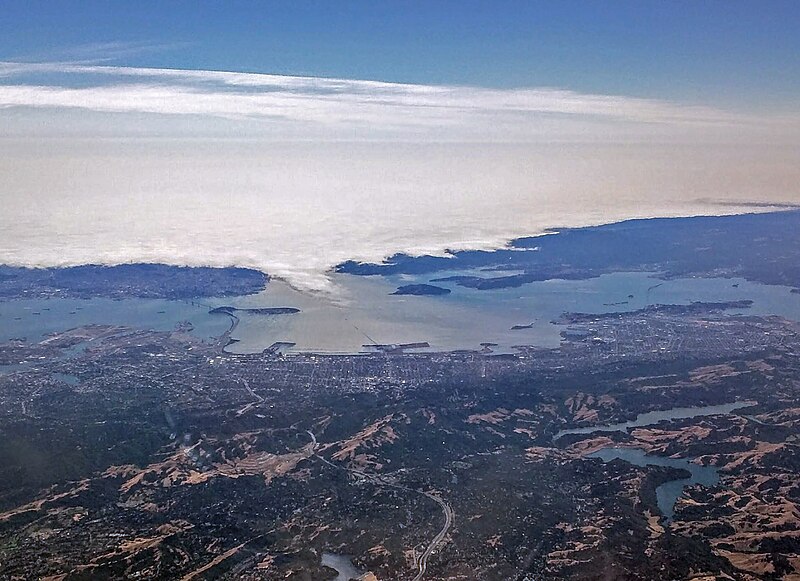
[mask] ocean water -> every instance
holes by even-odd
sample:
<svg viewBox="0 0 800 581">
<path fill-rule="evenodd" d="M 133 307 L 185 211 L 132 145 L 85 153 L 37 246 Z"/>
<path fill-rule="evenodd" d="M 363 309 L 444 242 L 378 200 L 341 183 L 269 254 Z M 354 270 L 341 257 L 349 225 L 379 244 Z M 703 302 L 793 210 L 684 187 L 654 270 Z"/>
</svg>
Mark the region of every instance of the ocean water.
<svg viewBox="0 0 800 581">
<path fill-rule="evenodd" d="M 398 285 L 424 282 L 457 272 L 438 272 L 431 275 L 419 276 L 364 277 L 336 274 L 332 278 L 341 291 L 336 300 L 320 294 L 300 292 L 280 281 L 272 282 L 262 294 L 232 300 L 239 307 L 274 306 L 292 306 L 302 309 L 300 314 L 282 317 L 268 317 L 244 314 L 233 336 L 240 341 L 229 348 L 233 352 L 258 352 L 276 340 L 297 343 L 293 350 L 327 352 L 359 352 L 365 345 L 428 342 L 431 350 L 478 349 L 483 342 L 497 343 L 492 349 L 497 353 L 512 352 L 515 345 L 558 346 L 563 327 L 551 323 L 566 311 L 598 313 L 636 310 L 651 304 L 687 304 L 694 301 L 754 300 L 753 307 L 738 312 L 779 315 L 800 321 L 800 295 L 791 293 L 789 288 L 752 283 L 741 279 L 691 278 L 662 281 L 647 273 L 616 273 L 585 280 L 549 280 L 506 289 L 478 290 L 460 287 L 451 283 L 435 283 L 452 289 L 451 294 L 440 296 L 399 296 L 391 294 Z M 530 328 L 511 330 L 514 325 L 530 325 Z"/>
<path fill-rule="evenodd" d="M 23 299 L 0 302 L 0 342 L 12 339 L 25 339 L 31 342 L 38 342 L 50 334 L 89 324 L 111 324 L 166 331 L 171 330 L 180 322 L 189 321 L 194 325 L 193 334 L 202 339 L 220 336 L 229 326 L 228 317 L 208 315 L 209 306 L 204 303 L 155 299 L 128 299 L 118 300 L 101 298 L 85 299 Z"/>
<path fill-rule="evenodd" d="M 240 321 L 228 350 L 235 353 L 257 353 L 278 341 L 296 343 L 290 350 L 348 354 L 363 351 L 368 345 L 428 342 L 428 350 L 481 349 L 481 343 L 497 343 L 492 348 L 495 353 L 514 352 L 514 345 L 558 346 L 563 327 L 552 323 L 565 311 L 598 313 L 637 310 L 649 304 L 687 304 L 694 301 L 754 300 L 753 308 L 730 312 L 779 315 L 800 321 L 800 296 L 785 287 L 764 285 L 739 279 L 692 278 L 661 281 L 646 273 L 616 273 L 585 280 L 550 280 L 507 289 L 479 290 L 460 287 L 451 283 L 438 283 L 453 290 L 448 296 L 400 296 L 391 294 L 398 285 L 423 282 L 456 272 L 441 272 L 428 276 L 363 277 L 340 274 L 332 275 L 340 291 L 334 299 L 327 294 L 304 292 L 276 279 L 261 293 L 251 296 L 195 301 L 179 301 L 148 299 L 26 299 L 0 302 L 0 341 L 19 337 L 38 342 L 48 334 L 91 323 L 115 324 L 169 331 L 182 321 L 192 322 L 194 335 L 203 339 L 220 336 L 229 326 L 228 317 L 209 314 L 210 308 L 227 304 L 242 308 L 269 307 L 297 307 L 302 312 L 292 315 L 262 315 L 239 312 Z M 511 330 L 516 324 L 530 327 Z"/>
</svg>

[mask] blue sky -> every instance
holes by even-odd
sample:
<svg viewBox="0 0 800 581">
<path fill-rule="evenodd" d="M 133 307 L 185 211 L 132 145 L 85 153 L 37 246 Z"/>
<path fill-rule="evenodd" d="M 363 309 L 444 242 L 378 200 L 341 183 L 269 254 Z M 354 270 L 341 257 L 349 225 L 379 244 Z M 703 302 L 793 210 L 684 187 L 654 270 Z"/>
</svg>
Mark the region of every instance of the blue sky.
<svg viewBox="0 0 800 581">
<path fill-rule="evenodd" d="M 800 3 L 788 1 L 742 2 L 563 1 L 354 2 L 271 2 L 27 1 L 5 0 L 0 17 L 0 60 L 61 60 L 110 57 L 112 64 L 139 66 L 242 71 L 431 84 L 461 84 L 491 87 L 560 87 L 582 92 L 647 97 L 746 109 L 789 108 L 796 102 L 800 83 Z"/>
</svg>

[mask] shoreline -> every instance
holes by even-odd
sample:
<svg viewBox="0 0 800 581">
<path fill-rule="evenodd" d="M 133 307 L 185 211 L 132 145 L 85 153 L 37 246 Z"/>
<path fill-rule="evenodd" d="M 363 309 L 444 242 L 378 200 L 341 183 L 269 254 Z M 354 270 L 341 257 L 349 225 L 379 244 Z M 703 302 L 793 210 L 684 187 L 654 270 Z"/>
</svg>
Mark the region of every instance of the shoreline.
<svg viewBox="0 0 800 581">
<path fill-rule="evenodd" d="M 535 240 L 570 232 L 617 226 L 625 224 L 727 217 L 800 213 L 800 205 L 782 201 L 774 203 L 715 201 L 718 212 L 703 211 L 666 215 L 635 215 L 617 219 L 590 221 L 569 226 L 548 226 L 537 232 L 524 232 L 516 231 L 492 241 L 481 242 L 475 241 L 442 243 L 430 248 L 404 249 L 388 249 L 377 258 L 361 257 L 357 251 L 351 254 L 356 257 L 331 264 L 323 270 L 313 271 L 297 271 L 307 274 L 313 272 L 329 281 L 329 276 L 340 272 L 343 265 L 350 263 L 370 265 L 380 265 L 396 256 L 448 258 L 456 253 L 473 252 L 485 252 L 489 253 L 507 250 L 524 252 L 525 248 L 515 245 L 526 240 Z M 257 272 L 271 280 L 282 280 L 299 292 L 315 294 L 330 294 L 329 290 L 320 285 L 316 286 L 305 283 L 287 273 L 285 268 L 270 268 L 268 261 L 261 265 L 251 259 L 239 262 L 193 260 L 177 262 L 148 255 L 128 260 L 104 260 L 96 256 L 86 261 L 68 261 L 58 262 L 35 260 L 22 260 L 0 257 L 0 286 L 4 280 L 2 269 L 22 269 L 41 272 L 62 271 L 73 268 L 93 266 L 113 269 L 128 266 L 153 265 L 171 268 L 204 268 L 218 271 L 249 270 Z"/>
</svg>

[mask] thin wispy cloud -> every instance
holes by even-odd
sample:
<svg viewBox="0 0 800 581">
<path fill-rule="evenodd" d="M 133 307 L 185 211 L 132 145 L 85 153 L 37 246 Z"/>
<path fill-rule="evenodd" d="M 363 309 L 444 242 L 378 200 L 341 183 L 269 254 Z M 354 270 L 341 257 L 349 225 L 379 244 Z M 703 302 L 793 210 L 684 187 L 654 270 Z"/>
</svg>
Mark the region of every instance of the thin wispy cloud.
<svg viewBox="0 0 800 581">
<path fill-rule="evenodd" d="M 537 133 L 552 119 L 562 120 L 567 124 L 577 121 L 682 127 L 695 125 L 734 126 L 763 124 L 765 120 L 704 106 L 686 105 L 651 99 L 593 94 L 550 88 L 496 89 L 462 86 L 415 85 L 373 81 L 215 71 L 106 66 L 80 63 L 40 63 L 0 62 L 0 108 L 80 109 L 100 112 L 203 116 L 229 119 L 296 124 L 331 130 L 355 127 L 399 133 L 427 128 L 469 133 L 506 128 L 513 134 Z"/>
<path fill-rule="evenodd" d="M 191 43 L 183 42 L 169 42 L 169 43 L 140 40 L 141 41 L 116 41 L 98 42 L 61 48 L 51 49 L 45 52 L 19 55 L 9 59 L 16 62 L 33 65 L 45 63 L 63 63 L 73 65 L 94 65 L 114 63 L 126 58 L 134 56 L 164 52 L 186 48 Z"/>
</svg>

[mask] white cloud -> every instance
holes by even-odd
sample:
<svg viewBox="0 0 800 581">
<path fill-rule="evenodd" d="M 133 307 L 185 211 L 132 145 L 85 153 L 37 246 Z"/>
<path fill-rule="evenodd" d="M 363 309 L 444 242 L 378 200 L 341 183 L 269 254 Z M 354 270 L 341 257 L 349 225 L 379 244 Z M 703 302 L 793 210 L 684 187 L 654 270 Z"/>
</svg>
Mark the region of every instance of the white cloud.
<svg viewBox="0 0 800 581">
<path fill-rule="evenodd" d="M 138 261 L 257 267 L 307 289 L 331 290 L 327 269 L 345 259 L 377 260 L 398 250 L 414 253 L 440 252 L 446 248 L 491 248 L 516 235 L 530 235 L 550 227 L 599 223 L 622 218 L 752 209 L 752 202 L 796 202 L 800 197 L 798 120 L 735 113 L 656 100 L 579 93 L 560 89 L 495 89 L 209 71 L 116 67 L 69 63 L 0 63 L 0 263 L 40 265 Z M 727 200 L 725 207 L 700 199 Z"/>
<path fill-rule="evenodd" d="M 734 114 L 709 107 L 684 105 L 657 100 L 590 94 L 551 88 L 515 89 L 490 89 L 477 87 L 417 85 L 355 80 L 212 71 L 122 67 L 63 63 L 26 63 L 0 62 L 0 77 L 7 81 L 0 85 L 0 107 L 78 109 L 101 112 L 200 116 L 297 126 L 296 131 L 366 128 L 375 133 L 408 134 L 422 129 L 449 132 L 457 136 L 479 135 L 487 131 L 496 137 L 507 133 L 509 137 L 555 133 L 551 126 L 554 119 L 569 129 L 571 123 L 605 124 L 603 132 L 635 125 L 655 125 L 656 132 L 667 127 L 733 127 L 770 124 L 769 120 Z"/>
</svg>

